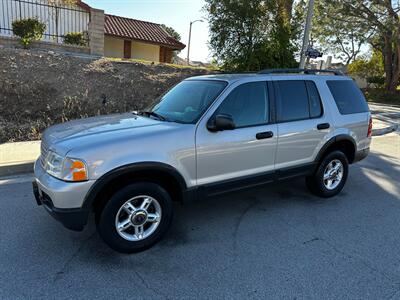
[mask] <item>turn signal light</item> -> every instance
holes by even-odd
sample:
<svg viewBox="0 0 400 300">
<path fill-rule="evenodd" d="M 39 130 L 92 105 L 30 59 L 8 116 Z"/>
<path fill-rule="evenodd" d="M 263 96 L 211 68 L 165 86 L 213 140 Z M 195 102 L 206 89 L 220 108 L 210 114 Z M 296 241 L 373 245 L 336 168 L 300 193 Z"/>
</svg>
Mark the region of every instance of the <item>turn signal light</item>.
<svg viewBox="0 0 400 300">
<path fill-rule="evenodd" d="M 73 181 L 83 181 L 88 179 L 87 177 L 87 173 L 85 164 L 81 161 L 76 160 L 74 161 L 73 161 L 70 168 L 70 173 L 71 171 Z"/>
</svg>

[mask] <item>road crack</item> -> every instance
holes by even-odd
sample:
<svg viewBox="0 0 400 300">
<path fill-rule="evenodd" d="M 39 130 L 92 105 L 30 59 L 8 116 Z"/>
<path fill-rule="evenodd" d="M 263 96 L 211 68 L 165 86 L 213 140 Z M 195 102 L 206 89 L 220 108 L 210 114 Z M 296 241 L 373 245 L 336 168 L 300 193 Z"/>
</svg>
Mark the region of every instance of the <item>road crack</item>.
<svg viewBox="0 0 400 300">
<path fill-rule="evenodd" d="M 95 233 L 94 233 L 91 235 L 86 239 L 85 239 L 75 252 L 69 257 L 60 270 L 56 272 L 54 276 L 53 283 L 57 282 L 62 276 L 68 272 L 69 267 L 74 260 L 84 248 L 89 241 L 91 239 L 94 237 Z"/>
<path fill-rule="evenodd" d="M 134 270 L 135 275 L 137 276 L 143 285 L 143 286 L 149 290 L 150 290 L 158 296 L 160 296 L 160 295 L 165 299 L 170 299 L 167 296 L 151 286 L 152 285 L 149 285 L 143 276 L 142 277 L 138 271 Z"/>
<path fill-rule="evenodd" d="M 241 225 L 244 219 L 244 218 L 251 209 L 257 204 L 258 204 L 258 201 L 255 197 L 255 200 L 248 205 L 241 213 L 234 227 L 233 236 L 233 246 L 234 262 L 236 261 L 237 253 L 237 236 Z"/>
<path fill-rule="evenodd" d="M 350 254 L 340 249 L 335 245 L 328 241 L 327 239 L 323 238 L 314 238 L 314 239 L 305 242 L 302 244 L 306 244 L 310 242 L 316 241 L 320 241 L 324 243 L 337 253 L 342 255 L 348 258 L 349 259 L 355 259 L 357 260 L 370 270 L 381 275 L 389 281 L 397 285 L 398 286 L 400 286 L 400 279 L 396 277 L 395 277 L 391 274 L 386 274 L 388 273 L 382 271 L 375 267 L 368 261 L 361 257 L 357 255 Z"/>
</svg>

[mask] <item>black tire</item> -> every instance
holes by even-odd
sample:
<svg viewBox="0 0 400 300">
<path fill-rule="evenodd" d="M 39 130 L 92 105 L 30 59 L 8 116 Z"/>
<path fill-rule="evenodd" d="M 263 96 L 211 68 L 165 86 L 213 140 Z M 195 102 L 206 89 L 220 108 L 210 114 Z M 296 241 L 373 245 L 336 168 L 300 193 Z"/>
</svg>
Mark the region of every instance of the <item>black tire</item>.
<svg viewBox="0 0 400 300">
<path fill-rule="evenodd" d="M 127 186 L 116 192 L 109 200 L 98 214 L 97 219 L 97 229 L 102 239 L 113 249 L 122 253 L 130 253 L 139 252 L 149 248 L 162 239 L 169 228 L 173 217 L 173 204 L 170 196 L 167 191 L 157 184 L 145 182 L 139 182 Z M 136 241 L 129 241 L 121 236 L 116 229 L 115 220 L 118 212 L 123 205 L 130 199 L 142 195 L 150 196 L 158 201 L 162 214 L 158 226 L 153 233 L 146 238 Z"/>
<path fill-rule="evenodd" d="M 346 182 L 348 175 L 348 170 L 349 164 L 346 156 L 343 152 L 339 151 L 333 151 L 326 155 L 321 161 L 317 169 L 313 175 L 309 177 L 306 177 L 306 184 L 309 190 L 315 195 L 325 198 L 333 197 L 334 196 L 341 192 Z M 343 175 L 339 184 L 333 189 L 329 189 L 325 186 L 324 181 L 324 172 L 328 165 L 334 160 L 338 160 L 342 163 L 343 167 Z"/>
</svg>

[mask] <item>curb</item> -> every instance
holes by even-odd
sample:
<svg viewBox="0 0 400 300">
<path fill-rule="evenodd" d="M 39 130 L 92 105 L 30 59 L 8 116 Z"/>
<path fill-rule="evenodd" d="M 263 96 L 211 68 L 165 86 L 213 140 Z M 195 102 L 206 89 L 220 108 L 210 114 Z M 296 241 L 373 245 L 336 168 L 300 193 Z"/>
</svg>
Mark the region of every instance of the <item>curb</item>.
<svg viewBox="0 0 400 300">
<path fill-rule="evenodd" d="M 366 103 L 374 105 L 379 106 L 391 107 L 400 108 L 400 105 L 396 104 L 389 103 L 385 103 L 373 102 L 369 101 Z"/>
<path fill-rule="evenodd" d="M 23 163 L 19 163 L 6 165 L 0 165 L 0 177 L 4 177 L 9 176 L 22 174 L 31 173 L 33 172 L 34 164 L 34 162 L 27 162 Z"/>
<path fill-rule="evenodd" d="M 372 130 L 372 136 L 381 136 L 395 131 L 399 128 L 399 124 L 396 124 L 385 128 Z"/>
</svg>

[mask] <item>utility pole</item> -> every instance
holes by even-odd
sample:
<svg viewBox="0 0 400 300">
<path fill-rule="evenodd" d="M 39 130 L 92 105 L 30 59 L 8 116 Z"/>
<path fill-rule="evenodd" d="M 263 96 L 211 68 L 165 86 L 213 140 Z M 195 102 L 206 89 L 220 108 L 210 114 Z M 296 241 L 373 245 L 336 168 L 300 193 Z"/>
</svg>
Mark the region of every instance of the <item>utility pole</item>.
<svg viewBox="0 0 400 300">
<path fill-rule="evenodd" d="M 199 20 L 201 19 L 193 21 L 190 22 L 189 35 L 188 41 L 187 56 L 187 64 L 190 65 L 190 50 L 191 38 L 192 24 L 194 24 L 196 22 L 203 22 L 203 20 Z"/>
<path fill-rule="evenodd" d="M 303 43 L 301 52 L 300 65 L 300 69 L 304 69 L 305 67 L 306 53 L 308 47 L 310 34 L 311 29 L 312 25 L 312 21 L 314 9 L 314 0 L 309 0 L 307 16 L 307 18 L 304 32 Z"/>
</svg>

